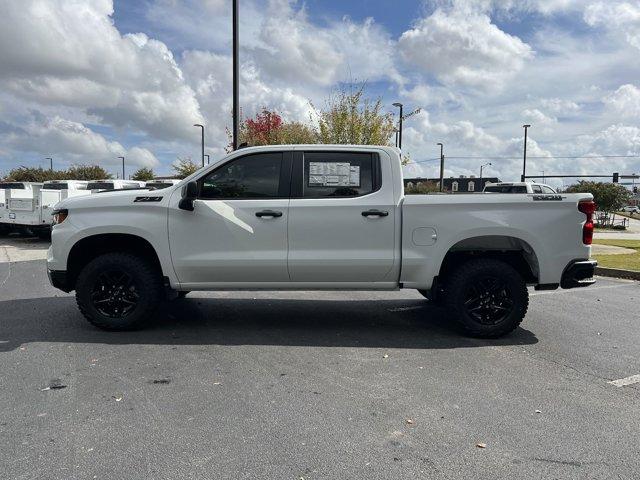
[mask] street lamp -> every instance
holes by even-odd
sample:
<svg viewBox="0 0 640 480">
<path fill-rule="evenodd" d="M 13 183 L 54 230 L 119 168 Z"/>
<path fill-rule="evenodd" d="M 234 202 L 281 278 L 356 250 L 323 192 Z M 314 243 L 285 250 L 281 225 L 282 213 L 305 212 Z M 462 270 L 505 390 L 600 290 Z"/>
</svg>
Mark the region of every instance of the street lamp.
<svg viewBox="0 0 640 480">
<path fill-rule="evenodd" d="M 444 167 L 444 162 L 443 145 L 442 143 L 438 143 L 436 144 L 440 146 L 440 175 L 439 188 L 440 192 L 443 192 L 443 187 Z"/>
<path fill-rule="evenodd" d="M 233 63 L 232 67 L 233 71 L 233 126 L 233 150 L 237 150 L 238 146 L 239 124 L 239 41 L 238 0 L 232 0 L 232 55 Z"/>
<path fill-rule="evenodd" d="M 392 105 L 399 108 L 399 129 L 397 146 L 401 149 L 402 147 L 402 139 L 403 117 L 403 104 L 401 103 L 397 102 Z"/>
<path fill-rule="evenodd" d="M 523 172 L 521 178 L 521 182 L 525 182 L 526 170 L 526 163 L 527 143 L 527 139 L 528 129 L 532 126 L 528 124 L 524 124 L 526 125 L 523 125 L 524 131 L 524 142 L 523 163 Z"/>
<path fill-rule="evenodd" d="M 210 162 L 210 155 L 208 154 L 203 155 L 207 158 L 207 166 Z"/>
<path fill-rule="evenodd" d="M 541 171 L 542 175 L 542 180 L 544 184 L 545 181 L 545 171 L 543 170 Z"/>
<path fill-rule="evenodd" d="M 487 166 L 491 166 L 493 164 L 490 162 L 483 165 L 481 165 L 480 170 L 480 186 L 482 190 L 483 188 L 482 182 L 483 176 L 483 168 Z"/>
<path fill-rule="evenodd" d="M 45 160 L 49 160 L 50 162 L 50 170 L 53 171 L 53 167 L 52 158 L 50 157 L 46 157 Z"/>
<path fill-rule="evenodd" d="M 202 161 L 202 166 L 204 166 L 205 165 L 204 160 L 204 126 L 200 124 L 194 124 L 193 126 L 202 128 L 201 129 L 201 141 Z"/>
<path fill-rule="evenodd" d="M 124 156 L 120 156 L 117 158 L 122 159 L 122 178 L 124 181 L 125 177 L 125 158 Z"/>
</svg>

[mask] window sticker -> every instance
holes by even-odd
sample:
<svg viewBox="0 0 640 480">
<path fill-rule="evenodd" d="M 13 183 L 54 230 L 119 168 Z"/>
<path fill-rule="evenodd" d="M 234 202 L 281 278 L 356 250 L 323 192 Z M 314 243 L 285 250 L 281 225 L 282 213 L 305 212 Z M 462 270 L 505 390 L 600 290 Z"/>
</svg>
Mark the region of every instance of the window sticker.
<svg viewBox="0 0 640 480">
<path fill-rule="evenodd" d="M 309 176 L 308 183 L 309 187 L 343 186 L 360 187 L 360 166 L 354 165 L 344 162 L 309 162 Z"/>
</svg>

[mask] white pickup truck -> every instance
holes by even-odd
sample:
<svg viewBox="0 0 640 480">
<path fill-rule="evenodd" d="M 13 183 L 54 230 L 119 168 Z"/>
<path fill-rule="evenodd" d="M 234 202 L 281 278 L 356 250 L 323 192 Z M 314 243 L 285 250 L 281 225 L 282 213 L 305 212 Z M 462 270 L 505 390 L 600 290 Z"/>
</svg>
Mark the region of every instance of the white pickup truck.
<svg viewBox="0 0 640 480">
<path fill-rule="evenodd" d="M 67 292 L 75 290 L 78 307 L 94 326 L 115 330 L 136 328 L 152 318 L 162 300 L 179 298 L 194 290 L 379 290 L 416 289 L 433 302 L 444 304 L 455 323 L 468 335 L 497 338 L 517 328 L 528 308 L 528 285 L 541 289 L 571 288 L 592 285 L 596 262 L 589 259 L 595 206 L 591 194 L 404 195 L 400 157 L 396 148 L 363 146 L 296 145 L 246 148 L 235 152 L 193 174 L 177 185 L 158 190 L 129 190 L 108 192 L 65 200 L 56 206 L 51 248 L 48 253 L 48 274 L 53 285 Z"/>
</svg>

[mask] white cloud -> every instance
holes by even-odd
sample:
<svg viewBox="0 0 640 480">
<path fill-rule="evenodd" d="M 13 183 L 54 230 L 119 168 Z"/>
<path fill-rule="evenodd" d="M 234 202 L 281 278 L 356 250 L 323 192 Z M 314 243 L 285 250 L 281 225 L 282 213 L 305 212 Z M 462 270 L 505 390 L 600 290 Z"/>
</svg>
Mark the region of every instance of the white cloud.
<svg viewBox="0 0 640 480">
<path fill-rule="evenodd" d="M 594 27 L 602 27 L 611 31 L 615 34 L 624 33 L 627 41 L 635 47 L 640 49 L 640 3 L 612 0 L 607 0 L 606 2 L 600 1 L 590 4 L 585 10 L 584 15 L 584 19 L 587 24 Z"/>
<path fill-rule="evenodd" d="M 640 88 L 639 88 L 632 84 L 626 84 L 621 86 L 614 92 L 606 96 L 603 100 L 605 104 L 616 114 L 622 117 L 630 117 L 636 119 L 640 118 Z"/>
<path fill-rule="evenodd" d="M 555 115 L 564 116 L 572 115 L 578 113 L 580 110 L 580 105 L 572 101 L 567 99 L 553 98 L 546 98 L 540 100 L 541 106 Z"/>
<path fill-rule="evenodd" d="M 547 115 L 538 109 L 527 109 L 523 110 L 522 115 L 524 120 L 530 123 L 539 125 L 548 126 L 557 123 L 557 119 L 555 117 L 551 117 Z"/>
<path fill-rule="evenodd" d="M 141 33 L 122 36 L 112 23 L 113 4 L 111 0 L 98 0 L 90 2 L 79 0 L 9 0 L 0 3 L 0 18 L 4 19 L 0 32 L 0 80 L 7 90 L 32 101 L 77 107 L 97 116 L 105 123 L 120 127 L 134 128 L 162 138 L 188 138 L 190 125 L 203 119 L 191 88 L 187 86 L 171 52 L 166 45 Z"/>
<path fill-rule="evenodd" d="M 394 66 L 394 43 L 387 32 L 371 18 L 367 18 L 361 23 L 355 22 L 348 17 L 343 17 L 341 21 L 330 22 L 326 27 L 320 27 L 310 22 L 304 8 L 296 9 L 295 3 L 287 0 L 271 0 L 259 30 L 258 45 L 248 49 L 254 62 L 264 74 L 279 81 L 294 85 L 309 84 L 326 87 L 333 85 L 336 81 L 389 79 L 398 83 L 404 81 Z"/>
<path fill-rule="evenodd" d="M 486 91 L 499 89 L 523 67 L 525 61 L 533 57 L 533 50 L 517 37 L 508 34 L 499 29 L 486 14 L 475 13 L 460 9 L 447 11 L 438 9 L 427 18 L 420 19 L 412 29 L 403 33 L 399 41 L 400 51 L 410 68 L 417 68 L 435 76 L 443 83 L 471 87 Z"/>
<path fill-rule="evenodd" d="M 54 154 L 62 156 L 64 160 L 83 163 L 117 164 L 117 157 L 124 155 L 128 163 L 140 166 L 153 167 L 158 165 L 158 160 L 149 150 L 137 147 L 127 150 L 119 142 L 111 141 L 82 124 L 56 116 L 50 119 L 46 119 L 36 113 L 34 117 L 22 130 L 9 132 L 3 136 L 3 143 L 15 150 L 30 152 L 35 152 L 41 155 L 49 155 Z"/>
</svg>

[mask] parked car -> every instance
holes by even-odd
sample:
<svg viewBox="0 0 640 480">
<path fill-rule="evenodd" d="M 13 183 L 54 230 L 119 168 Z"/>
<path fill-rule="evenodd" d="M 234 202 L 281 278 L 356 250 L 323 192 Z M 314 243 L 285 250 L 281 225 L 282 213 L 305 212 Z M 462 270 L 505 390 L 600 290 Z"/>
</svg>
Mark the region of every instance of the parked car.
<svg viewBox="0 0 640 480">
<path fill-rule="evenodd" d="M 100 328 L 117 330 L 137 328 L 153 317 L 163 298 L 177 298 L 193 290 L 250 289 L 387 290 L 416 289 L 433 302 L 442 302 L 465 334 L 481 337 L 498 337 L 514 330 L 524 318 L 528 305 L 528 284 L 540 290 L 591 286 L 596 262 L 590 259 L 594 204 L 592 194 L 583 193 L 541 198 L 527 195 L 404 195 L 400 151 L 390 147 L 329 145 L 257 146 L 238 150 L 200 170 L 174 186 L 158 191 L 117 191 L 63 200 L 57 207 L 47 264 L 51 284 L 66 292 L 75 290 L 78 307 L 88 321 Z"/>
<path fill-rule="evenodd" d="M 518 193 L 541 194 L 557 194 L 556 190 L 549 186 L 544 184 L 529 182 L 501 182 L 499 183 L 487 183 L 483 191 L 490 193 Z"/>
<path fill-rule="evenodd" d="M 629 213 L 636 213 L 640 214 L 640 207 L 636 206 L 632 206 L 630 205 L 622 208 L 621 211 Z"/>
</svg>

